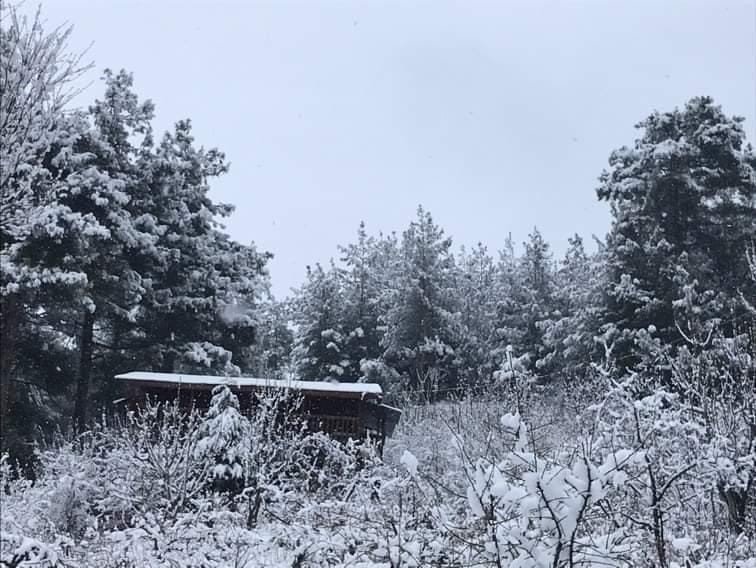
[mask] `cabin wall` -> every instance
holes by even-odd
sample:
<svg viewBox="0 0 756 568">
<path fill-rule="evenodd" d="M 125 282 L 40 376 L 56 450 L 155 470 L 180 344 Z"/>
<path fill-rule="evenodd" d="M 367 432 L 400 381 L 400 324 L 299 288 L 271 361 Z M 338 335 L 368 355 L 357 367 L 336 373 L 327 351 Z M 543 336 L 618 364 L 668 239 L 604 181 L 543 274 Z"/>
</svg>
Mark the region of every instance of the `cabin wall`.
<svg viewBox="0 0 756 568">
<path fill-rule="evenodd" d="M 295 396 L 285 397 L 278 401 L 281 419 L 290 414 L 304 417 L 311 431 L 322 431 L 345 443 L 349 438 L 360 441 L 366 439 L 368 435 L 382 443 L 385 436 L 379 406 L 376 402 L 338 397 L 308 395 L 302 395 L 301 402 Z M 212 396 L 211 388 L 197 388 L 197 384 L 186 388 L 170 388 L 142 385 L 128 385 L 126 396 L 128 406 L 132 409 L 143 404 L 146 398 L 157 402 L 168 403 L 178 399 L 180 408 L 188 412 L 194 410 L 203 413 L 209 408 Z M 240 411 L 247 416 L 252 416 L 260 400 L 258 394 L 254 391 L 232 388 L 240 402 Z M 273 395 L 282 391 L 272 391 Z"/>
</svg>

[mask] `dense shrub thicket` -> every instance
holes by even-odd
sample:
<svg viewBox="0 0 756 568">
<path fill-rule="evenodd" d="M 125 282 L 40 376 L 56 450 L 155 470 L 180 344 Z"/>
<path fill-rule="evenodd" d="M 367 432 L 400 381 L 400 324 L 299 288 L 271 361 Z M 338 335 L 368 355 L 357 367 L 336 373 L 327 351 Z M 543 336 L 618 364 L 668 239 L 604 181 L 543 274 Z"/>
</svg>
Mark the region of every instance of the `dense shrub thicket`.
<svg viewBox="0 0 756 568">
<path fill-rule="evenodd" d="M 225 386 L 216 389 L 213 405 L 204 416 L 182 413 L 174 406 L 147 406 L 119 423 L 99 428 L 41 451 L 37 482 L 12 476 L 7 460 L 2 465 L 3 504 L 1 561 L 10 566 L 403 566 L 670 566 L 756 566 L 756 454 L 752 434 L 756 421 L 754 384 L 741 390 L 739 373 L 753 373 L 753 361 L 736 345 L 729 345 L 735 358 L 730 368 L 698 356 L 680 356 L 674 381 L 686 389 L 686 397 L 671 391 L 656 377 L 637 374 L 620 381 L 601 374 L 588 384 L 539 386 L 534 380 L 505 381 L 485 397 L 407 407 L 400 428 L 379 461 L 369 445 L 343 446 L 301 425 L 282 429 L 277 398 L 260 400 L 261 411 L 250 419 L 238 414 L 236 397 Z M 711 389 L 711 373 L 727 378 L 719 389 Z"/>
</svg>

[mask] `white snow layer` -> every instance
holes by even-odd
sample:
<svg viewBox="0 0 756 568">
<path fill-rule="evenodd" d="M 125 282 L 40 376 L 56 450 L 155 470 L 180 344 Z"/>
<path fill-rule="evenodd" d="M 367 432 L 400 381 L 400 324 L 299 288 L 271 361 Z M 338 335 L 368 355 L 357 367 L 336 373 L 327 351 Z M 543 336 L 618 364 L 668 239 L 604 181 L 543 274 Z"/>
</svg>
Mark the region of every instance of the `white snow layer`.
<svg viewBox="0 0 756 568">
<path fill-rule="evenodd" d="M 128 373 L 117 375 L 116 380 L 183 384 L 192 385 L 217 385 L 226 384 L 233 387 L 258 387 L 287 388 L 298 390 L 382 395 L 382 389 L 380 385 L 375 383 L 346 383 L 319 381 L 280 380 L 257 378 L 213 376 L 169 373 L 134 371 Z"/>
</svg>

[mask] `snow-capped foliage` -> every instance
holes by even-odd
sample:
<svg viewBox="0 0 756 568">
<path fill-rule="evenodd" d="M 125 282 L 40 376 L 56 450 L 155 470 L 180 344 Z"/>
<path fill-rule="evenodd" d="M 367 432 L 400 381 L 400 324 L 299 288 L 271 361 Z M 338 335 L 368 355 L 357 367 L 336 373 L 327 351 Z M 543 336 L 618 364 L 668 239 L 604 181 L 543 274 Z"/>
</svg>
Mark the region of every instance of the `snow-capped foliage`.
<svg viewBox="0 0 756 568">
<path fill-rule="evenodd" d="M 76 137 L 70 128 L 74 125 L 65 115 L 67 103 L 77 94 L 76 82 L 90 66 L 82 63 L 82 55 L 70 52 L 68 44 L 72 30 L 71 25 L 48 33 L 45 29 L 39 9 L 31 20 L 8 5 L 0 30 L 0 66 L 3 70 L 0 81 L 0 141 L 0 220 L 4 243 L 8 233 L 19 239 L 28 232 L 26 215 L 36 213 L 35 208 L 47 206 L 50 201 L 49 191 L 55 186 L 56 177 L 50 166 L 58 167 L 58 162 L 71 159 L 71 145 Z"/>
<path fill-rule="evenodd" d="M 209 459 L 212 464 L 211 474 L 214 487 L 221 489 L 232 490 L 239 487 L 244 476 L 243 465 L 246 456 L 249 424 L 239 411 L 239 400 L 228 385 L 220 385 L 213 388 L 210 406 L 200 427 L 200 439 L 197 449 L 200 459 Z"/>
<path fill-rule="evenodd" d="M 706 422 L 696 407 L 661 388 L 639 397 L 640 377 L 615 385 L 593 382 L 594 394 L 580 393 L 578 421 L 555 410 L 572 405 L 568 396 L 554 402 L 554 388 L 530 398 L 524 410 L 532 425 L 519 413 L 500 415 L 497 410 L 505 399 L 515 407 L 514 393 L 498 393 L 492 406 L 466 402 L 419 413 L 400 444 L 408 448 L 398 459 L 410 473 L 410 478 L 437 531 L 453 533 L 466 555 L 462 565 L 523 566 L 650 566 L 715 565 L 720 562 L 744 561 L 756 551 L 753 528 L 729 530 L 726 521 L 731 500 L 721 495 L 721 482 L 707 473 L 722 468 L 725 463 L 711 454 Z M 735 437 L 748 444 L 751 435 L 743 428 Z M 747 506 L 749 523 L 756 522 L 754 503 Z M 421 442 L 410 434 L 414 427 L 423 432 Z M 447 541 L 445 552 L 454 556 L 454 545 Z M 467 510 L 467 517 L 459 517 L 459 506 Z M 592 398 L 596 404 L 585 406 L 586 398 Z M 608 396 L 600 395 L 600 388 L 608 389 Z"/>
<path fill-rule="evenodd" d="M 569 241 L 569 247 L 555 275 L 553 309 L 549 318 L 537 324 L 543 332 L 544 355 L 537 363 L 537 368 L 579 379 L 586 376 L 590 369 L 592 363 L 601 363 L 603 354 L 594 338 L 603 322 L 603 303 L 602 299 L 606 285 L 603 244 L 599 242 L 599 253 L 592 255 L 587 254 L 581 237 L 576 234 Z"/>
<path fill-rule="evenodd" d="M 400 463 L 405 466 L 410 475 L 415 476 L 417 475 L 418 461 L 416 457 L 412 453 L 407 450 L 405 450 L 400 459 Z"/>
</svg>

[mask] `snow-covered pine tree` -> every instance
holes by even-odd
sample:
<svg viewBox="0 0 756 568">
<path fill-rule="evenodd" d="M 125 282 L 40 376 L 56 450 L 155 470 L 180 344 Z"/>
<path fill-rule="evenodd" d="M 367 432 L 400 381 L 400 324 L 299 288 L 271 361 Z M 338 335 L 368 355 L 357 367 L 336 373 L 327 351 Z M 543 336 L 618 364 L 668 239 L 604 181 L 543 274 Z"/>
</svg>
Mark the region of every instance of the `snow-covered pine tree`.
<svg viewBox="0 0 756 568">
<path fill-rule="evenodd" d="M 332 263 L 328 271 L 318 264 L 313 268 L 307 267 L 307 281 L 297 293 L 294 302 L 296 313 L 294 321 L 298 327 L 293 354 L 299 375 L 304 379 L 313 380 L 349 380 L 344 374 L 350 363 L 344 354 L 345 335 L 342 325 L 343 277 L 342 272 Z"/>
<path fill-rule="evenodd" d="M 461 332 L 455 294 L 455 269 L 454 258 L 450 251 L 452 242 L 435 223 L 430 213 L 419 206 L 416 219 L 403 234 L 400 270 L 397 276 L 398 289 L 395 302 L 389 309 L 385 317 L 387 328 L 383 341 L 385 362 L 402 375 L 410 389 L 419 391 L 430 400 L 434 399 L 438 390 L 446 392 L 458 386 L 459 376 L 459 361 L 457 353 Z"/>
<path fill-rule="evenodd" d="M 249 355 L 249 362 L 246 366 L 254 376 L 267 378 L 282 379 L 286 378 L 291 372 L 291 355 L 293 347 L 294 335 L 290 326 L 291 320 L 291 303 L 287 301 L 278 302 L 268 293 L 257 307 L 256 314 L 258 325 L 258 331 L 255 338 L 255 342 Z"/>
<path fill-rule="evenodd" d="M 42 313 L 37 304 L 54 286 L 60 295 L 81 285 L 84 281 L 83 273 L 61 266 L 51 265 L 41 258 L 31 257 L 21 247 L 31 236 L 57 238 L 57 217 L 64 214 L 57 206 L 57 194 L 65 185 L 65 180 L 52 171 L 81 160 L 72 147 L 78 136 L 87 129 L 81 117 L 65 113 L 65 106 L 76 93 L 76 81 L 90 66 L 82 64 L 81 55 L 70 51 L 68 44 L 72 27 L 62 27 L 49 32 L 45 31 L 39 10 L 31 20 L 20 14 L 16 6 L 4 4 L 0 27 L 0 157 L 0 333 L 3 342 L 0 352 L 0 416 L 4 423 L 0 430 L 0 449 L 10 428 L 11 407 L 16 400 L 12 376 L 27 364 L 16 355 L 22 343 L 40 327 L 30 321 Z M 23 369 L 27 381 L 35 379 L 35 374 Z M 81 219 L 81 225 L 89 221 Z"/>
<path fill-rule="evenodd" d="M 551 369 L 567 378 L 583 378 L 590 368 L 592 362 L 599 362 L 602 352 L 594 337 L 599 335 L 602 320 L 604 300 L 603 293 L 605 287 L 603 265 L 600 252 L 590 256 L 586 251 L 581 237 L 576 233 L 569 241 L 569 245 L 555 277 L 553 316 L 543 326 L 543 340 L 547 353 L 542 360 L 544 368 Z"/>
<path fill-rule="evenodd" d="M 3 353 L 3 385 L 10 384 L 17 330 L 46 329 L 55 345 L 64 345 L 78 357 L 75 420 L 80 427 L 86 423 L 93 379 L 99 386 L 116 372 L 131 368 L 211 367 L 228 374 L 240 371 L 231 359 L 234 352 L 241 353 L 254 342 L 257 300 L 269 288 L 265 266 L 268 256 L 228 238 L 215 218 L 230 213 L 230 207 L 214 204 L 207 195 L 209 178 L 226 170 L 222 153 L 195 148 L 188 121 L 184 121 L 155 148 L 150 125 L 154 108 L 149 101 L 141 102 L 134 92 L 130 74 L 105 72 L 105 95 L 89 109 L 89 122 L 83 113 L 61 114 L 48 149 L 5 183 L 26 187 L 34 195 L 18 200 L 13 222 L 4 223 L 2 239 Z M 3 405 L 10 400 L 9 388 L 2 388 Z M 39 326 L 26 326 L 30 315 Z M 36 162 L 33 179 L 25 177 Z"/>
<path fill-rule="evenodd" d="M 139 106 L 110 96 L 113 92 L 113 76 L 107 75 L 106 101 L 92 111 L 94 126 L 87 125 L 81 115 L 60 118 L 61 122 L 68 120 L 70 130 L 64 143 L 52 148 L 43 163 L 48 173 L 44 178 L 54 181 L 45 188 L 45 201 L 30 211 L 25 234 L 6 249 L 5 264 L 16 268 L 4 274 L 6 290 L 19 290 L 24 287 L 48 290 L 62 283 L 75 286 L 76 294 L 62 297 L 57 294 L 37 295 L 36 312 L 57 310 L 67 302 L 64 331 L 76 336 L 76 348 L 79 358 L 74 416 L 75 425 L 80 428 L 86 424 L 96 328 L 104 328 L 108 320 L 130 318 L 143 290 L 141 276 L 130 262 L 133 254 L 143 254 L 154 246 L 156 235 L 137 226 L 129 208 L 129 190 L 136 184 L 135 171 L 130 162 L 135 149 L 127 140 L 138 134 L 151 115 L 151 105 Z"/>
<path fill-rule="evenodd" d="M 371 277 L 374 281 L 376 293 L 375 302 L 375 310 L 378 315 L 376 333 L 379 339 L 378 353 L 375 357 L 362 359 L 360 363 L 360 374 L 363 379 L 381 384 L 384 388 L 393 390 L 401 388 L 401 378 L 395 369 L 388 365 L 384 357 L 385 353 L 385 337 L 390 324 L 389 317 L 391 310 L 397 303 L 400 297 L 400 283 L 404 265 L 400 250 L 399 239 L 394 232 L 387 234 L 379 233 L 373 243 L 375 253 L 371 256 L 372 272 Z"/>
<path fill-rule="evenodd" d="M 197 445 L 198 458 L 212 462 L 210 481 L 214 490 L 219 491 L 237 493 L 241 491 L 245 477 L 244 467 L 248 450 L 250 427 L 248 420 L 241 414 L 239 400 L 227 383 L 213 387 L 210 405 L 200 426 L 200 439 Z"/>
<path fill-rule="evenodd" d="M 741 118 L 728 116 L 708 97 L 696 97 L 683 108 L 664 113 L 655 112 L 637 126 L 643 132 L 632 148 L 624 147 L 612 153 L 609 169 L 602 174 L 598 198 L 609 202 L 614 220 L 607 244 L 607 254 L 610 276 L 607 322 L 618 329 L 615 353 L 626 367 L 637 362 L 635 342 L 639 334 L 652 333 L 661 343 L 671 346 L 681 340 L 674 304 L 685 296 L 684 287 L 694 286 L 706 296 L 704 309 L 710 313 L 709 323 L 732 335 L 741 313 L 737 300 L 738 291 L 747 281 L 748 268 L 743 252 L 756 233 L 756 179 L 754 154 L 746 142 Z"/>
<path fill-rule="evenodd" d="M 362 362 L 379 358 L 382 353 L 380 343 L 382 336 L 380 328 L 382 281 L 380 272 L 382 268 L 380 255 L 379 242 L 373 237 L 367 234 L 363 221 L 359 227 L 356 242 L 340 248 L 344 265 L 343 280 L 342 327 L 344 331 L 344 341 L 343 356 L 348 363 L 343 376 L 348 380 L 356 380 L 362 376 Z"/>
<path fill-rule="evenodd" d="M 505 365 L 514 352 L 514 346 L 520 346 L 524 333 L 524 327 L 520 305 L 520 300 L 522 296 L 522 285 L 518 259 L 516 255 L 514 241 L 511 234 L 509 234 L 502 249 L 498 251 L 494 284 L 494 340 L 490 355 L 490 364 L 493 368 L 498 369 Z"/>
<path fill-rule="evenodd" d="M 178 369 L 211 369 L 223 373 L 238 373 L 240 368 L 232 362 L 233 353 L 253 344 L 256 324 L 255 308 L 268 289 L 269 283 L 265 265 L 270 255 L 257 251 L 253 245 L 242 245 L 231 240 L 223 231 L 218 218 L 228 216 L 234 209 L 228 205 L 214 203 L 209 196 L 209 180 L 226 172 L 228 168 L 223 154 L 217 150 L 196 148 L 189 120 L 177 122 L 172 133 L 166 133 L 154 151 L 146 154 L 141 161 L 144 183 L 141 195 L 144 222 L 154 224 L 160 235 L 157 245 L 159 261 L 148 265 L 145 270 L 150 284 L 145 293 L 140 322 L 141 333 L 151 339 L 146 355 L 149 365 L 169 372 Z"/>
<path fill-rule="evenodd" d="M 490 354 L 495 344 L 495 318 L 496 266 L 486 247 L 481 242 L 468 252 L 463 246 L 458 255 L 456 264 L 458 270 L 456 292 L 461 313 L 462 338 L 460 351 L 461 369 L 461 381 L 467 389 L 477 389 L 484 388 L 489 384 L 495 370 Z"/>
<path fill-rule="evenodd" d="M 544 328 L 548 326 L 553 316 L 553 297 L 555 290 L 554 279 L 555 275 L 554 266 L 549 244 L 544 239 L 536 226 L 524 244 L 525 252 L 520 261 L 521 266 L 523 287 L 523 302 L 521 306 L 525 327 L 525 332 L 520 349 L 521 354 L 528 353 L 532 365 L 531 370 L 537 370 L 541 373 L 551 371 L 545 365 L 546 350 L 544 344 Z"/>
<path fill-rule="evenodd" d="M 58 246 L 45 246 L 61 255 L 64 264 L 71 264 L 87 276 L 80 303 L 78 323 L 79 328 L 78 341 L 79 362 L 74 413 L 75 427 L 84 428 L 88 418 L 94 356 L 97 340 L 104 340 L 111 330 L 134 322 L 140 301 L 145 291 L 140 265 L 156 254 L 157 232 L 152 225 L 139 222 L 139 211 L 129 202 L 141 182 L 136 160 L 143 144 L 149 144 L 154 107 L 150 101 L 140 102 L 130 90 L 132 77 L 123 71 L 117 74 L 106 70 L 104 77 L 106 87 L 104 96 L 89 109 L 93 127 L 77 142 L 78 150 L 89 157 L 85 167 L 67 177 L 67 191 L 59 195 L 60 204 L 70 209 L 72 217 L 92 218 L 97 224 L 97 229 L 72 233 Z"/>
<path fill-rule="evenodd" d="M 508 357 L 513 356 L 526 371 L 534 372 L 543 365 L 542 359 L 546 357 L 543 334 L 551 316 L 554 288 L 554 269 L 549 245 L 543 238 L 539 230 L 535 228 L 528 241 L 524 243 L 525 254 L 518 258 L 515 253 L 513 244 L 510 238 L 501 252 L 498 268 L 496 299 L 496 347 L 493 352 L 498 368 L 502 368 Z"/>
</svg>

